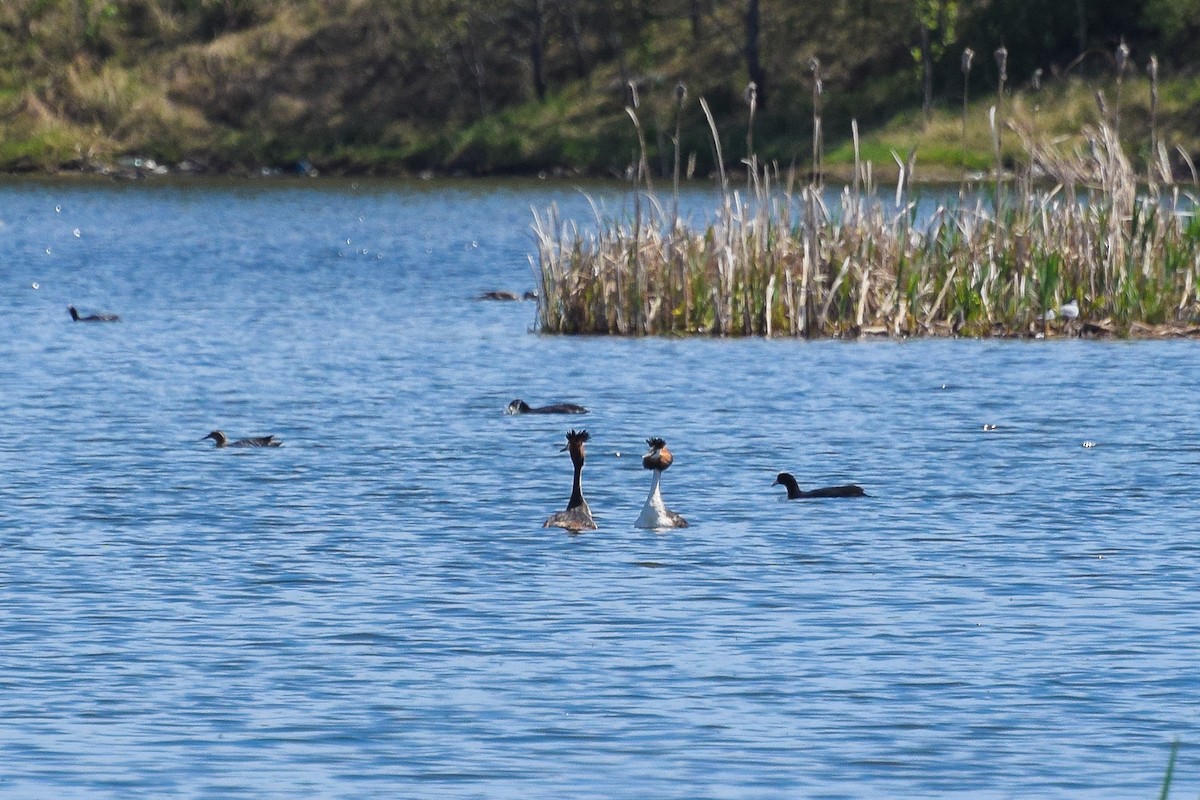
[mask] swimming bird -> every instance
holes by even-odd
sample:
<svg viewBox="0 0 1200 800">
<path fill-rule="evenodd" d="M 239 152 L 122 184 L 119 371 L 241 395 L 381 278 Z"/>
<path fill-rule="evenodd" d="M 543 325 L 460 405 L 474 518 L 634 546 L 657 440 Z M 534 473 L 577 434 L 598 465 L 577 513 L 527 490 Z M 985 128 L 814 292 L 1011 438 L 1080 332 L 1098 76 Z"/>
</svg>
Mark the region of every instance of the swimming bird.
<svg viewBox="0 0 1200 800">
<path fill-rule="evenodd" d="M 780 472 L 772 485 L 784 485 L 787 490 L 788 500 L 798 499 L 844 497 L 854 497 L 867 496 L 862 487 L 854 484 L 820 488 L 808 491 L 804 491 L 800 489 L 796 480 L 792 474 L 785 472 Z"/>
<path fill-rule="evenodd" d="M 120 320 L 118 314 L 106 313 L 93 314 L 86 316 L 81 316 L 73 305 L 69 305 L 68 310 L 73 320 L 77 322 L 116 322 Z"/>
<path fill-rule="evenodd" d="M 542 527 L 559 527 L 574 533 L 586 530 L 595 530 L 597 526 L 582 493 L 581 473 L 585 460 L 585 443 L 591 438 L 586 430 L 571 430 L 566 434 L 567 444 L 560 450 L 569 450 L 574 469 L 572 492 L 566 509 L 550 516 Z"/>
<path fill-rule="evenodd" d="M 487 291 L 480 294 L 477 299 L 482 300 L 505 301 L 535 300 L 539 297 L 536 291 L 526 291 L 520 295 L 515 292 L 504 290 L 497 290 L 493 291 Z"/>
<path fill-rule="evenodd" d="M 688 523 L 681 515 L 666 508 L 661 493 L 660 486 L 661 474 L 673 464 L 673 456 L 662 438 L 651 438 L 646 440 L 650 450 L 643 458 L 642 463 L 644 468 L 652 471 L 652 482 L 650 491 L 644 506 L 634 526 L 647 529 L 676 528 L 688 527 Z"/>
<path fill-rule="evenodd" d="M 208 439 L 214 439 L 216 449 L 228 447 L 241 448 L 279 447 L 283 443 L 275 439 L 274 435 L 250 437 L 234 440 L 229 440 L 221 430 L 215 430 L 200 439 L 202 441 Z"/>
<path fill-rule="evenodd" d="M 559 403 L 538 407 L 531 407 L 524 401 L 520 399 L 515 399 L 507 406 L 506 413 L 510 415 L 527 414 L 581 414 L 588 413 L 588 409 L 582 406 L 570 403 Z"/>
</svg>

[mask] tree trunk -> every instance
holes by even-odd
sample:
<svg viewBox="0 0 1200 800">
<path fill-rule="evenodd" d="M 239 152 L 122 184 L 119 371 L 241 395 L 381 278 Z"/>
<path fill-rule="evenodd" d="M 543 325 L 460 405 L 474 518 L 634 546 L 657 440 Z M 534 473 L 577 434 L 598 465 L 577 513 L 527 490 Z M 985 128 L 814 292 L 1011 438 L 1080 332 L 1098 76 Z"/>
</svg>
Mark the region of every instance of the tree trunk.
<svg viewBox="0 0 1200 800">
<path fill-rule="evenodd" d="M 576 3 L 559 0 L 558 7 L 561 14 L 565 17 L 568 26 L 572 49 L 575 60 L 575 69 L 577 77 L 582 80 L 587 79 L 590 71 L 589 63 L 583 39 L 583 34 Z"/>
<path fill-rule="evenodd" d="M 544 102 L 547 91 L 547 84 L 545 74 L 545 0 L 534 0 L 533 4 L 532 27 L 530 42 L 530 56 L 534 89 L 539 102 Z"/>
<path fill-rule="evenodd" d="M 933 69 L 930 36 L 930 31 L 923 22 L 919 22 L 920 42 L 923 90 L 923 110 L 926 122 L 930 120 L 932 112 L 932 95 Z"/>
<path fill-rule="evenodd" d="M 1077 20 L 1078 27 L 1077 31 L 1078 43 L 1078 50 L 1080 54 L 1084 53 L 1087 49 L 1087 21 L 1085 7 L 1085 0 L 1077 0 L 1076 4 Z"/>
</svg>

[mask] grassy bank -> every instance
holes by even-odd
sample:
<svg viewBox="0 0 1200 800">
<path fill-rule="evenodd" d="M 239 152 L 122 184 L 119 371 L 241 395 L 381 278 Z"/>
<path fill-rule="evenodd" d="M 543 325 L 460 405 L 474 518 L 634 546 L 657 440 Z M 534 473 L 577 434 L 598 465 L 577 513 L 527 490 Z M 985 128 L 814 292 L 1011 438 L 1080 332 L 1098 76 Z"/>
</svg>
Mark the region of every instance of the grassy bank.
<svg viewBox="0 0 1200 800">
<path fill-rule="evenodd" d="M 962 171 L 988 169 L 993 153 L 986 122 L 990 106 L 1036 129 L 1068 134 L 1099 115 L 1119 130 L 1137 170 L 1156 158 L 1145 145 L 1149 103 L 1148 58 L 1155 51 L 1163 60 L 1158 122 L 1176 168 L 1184 168 L 1173 147 L 1200 154 L 1200 82 L 1192 72 L 1198 54 L 1189 25 L 1165 16 L 1161 3 L 1089 0 L 1090 33 L 1077 35 L 1063 3 L 941 3 L 949 17 L 936 25 L 929 69 L 931 116 L 922 115 L 922 67 L 914 55 L 922 40 L 912 2 L 768 5 L 754 30 L 758 67 L 749 65 L 750 27 L 743 4 L 607 0 L 533 4 L 512 0 L 475 4 L 405 0 L 188 0 L 13 0 L 0 5 L 0 171 L 108 170 L 135 157 L 196 172 L 249 173 L 307 165 L 325 174 L 624 174 L 637 155 L 623 108 L 638 94 L 650 169 L 670 174 L 677 123 L 683 162 L 704 178 L 716 171 L 708 126 L 694 98 L 705 96 L 713 110 L 731 171 L 740 161 L 747 132 L 743 91 L 752 72 L 760 83 L 754 142 L 760 159 L 782 165 L 808 164 L 815 101 L 819 102 L 828 168 L 850 177 L 850 120 L 860 121 L 860 152 L 884 172 L 892 169 L 891 151 L 914 154 L 920 177 L 958 179 Z M 964 138 L 960 116 L 963 82 L 957 56 L 968 43 L 982 51 L 967 81 L 971 92 Z M 1133 49 L 1118 90 L 1112 47 L 1126 35 Z M 1002 41 L 1011 49 L 1009 73 L 1003 80 L 987 52 Z M 693 101 L 678 109 L 673 90 L 682 81 Z M 1097 115 L 1095 91 L 1106 93 L 1109 111 Z M 1004 136 L 1002 153 L 1015 160 L 1015 138 Z M 1033 67 L 1046 69 L 1041 89 L 1032 88 Z"/>
</svg>

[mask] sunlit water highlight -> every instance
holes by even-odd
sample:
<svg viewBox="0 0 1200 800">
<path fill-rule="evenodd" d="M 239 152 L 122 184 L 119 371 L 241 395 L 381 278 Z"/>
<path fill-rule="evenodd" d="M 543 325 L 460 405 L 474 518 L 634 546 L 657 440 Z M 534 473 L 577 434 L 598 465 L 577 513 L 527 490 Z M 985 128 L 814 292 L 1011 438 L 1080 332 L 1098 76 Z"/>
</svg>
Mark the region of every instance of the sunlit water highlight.
<svg viewBox="0 0 1200 800">
<path fill-rule="evenodd" d="M 1197 742 L 1200 687 L 1195 489 L 1200 450 L 1200 373 L 1195 344 L 936 341 L 868 343 L 561 338 L 534 335 L 534 304 L 476 302 L 480 291 L 532 289 L 530 211 L 557 201 L 568 219 L 590 216 L 587 200 L 569 187 L 320 183 L 148 186 L 12 183 L 0 187 L 0 749 L 0 797 L 913 797 L 1155 797 L 1172 741 Z M 559 449 L 571 426 L 592 432 L 583 484 L 601 530 L 574 538 L 540 523 L 568 500 L 571 464 Z M 677 460 L 662 482 L 665 499 L 692 527 L 659 534 L 633 528 L 650 483 L 639 458 L 650 435 L 665 436 Z M 771 480 L 786 469 L 808 486 L 856 481 L 872 495 L 860 500 L 786 502 Z M 587 404 L 586 417 L 508 417 L 502 410 L 514 398 Z M 277 433 L 284 448 L 221 451 L 199 438 L 218 426 L 232 436 Z M 1174 794 L 1195 795 L 1200 772 L 1185 746 Z M 71 323 L 66 305 L 121 314 L 119 324 Z"/>
</svg>

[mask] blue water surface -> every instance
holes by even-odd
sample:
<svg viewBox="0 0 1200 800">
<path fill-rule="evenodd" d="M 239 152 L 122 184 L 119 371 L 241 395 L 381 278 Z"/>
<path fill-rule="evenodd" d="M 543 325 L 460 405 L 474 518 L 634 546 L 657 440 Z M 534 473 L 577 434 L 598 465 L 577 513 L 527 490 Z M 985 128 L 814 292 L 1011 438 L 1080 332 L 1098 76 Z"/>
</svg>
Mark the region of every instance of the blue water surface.
<svg viewBox="0 0 1200 800">
<path fill-rule="evenodd" d="M 557 203 L 564 219 L 591 219 L 588 197 L 566 184 L 193 181 L 179 184 L 0 183 L 0 798 L 428 798 L 1157 797 L 1172 741 L 1182 742 L 1173 795 L 1199 792 L 1200 690 L 1196 469 L 1200 459 L 1200 362 L 1194 342 L 673 340 L 545 337 L 535 333 L 535 304 L 478 302 L 480 291 L 533 289 L 531 211 Z M 541 525 L 571 491 L 564 432 L 581 426 L 592 434 L 583 485 L 600 530 L 576 537 Z M 639 459 L 647 436 L 665 436 L 677 460 L 663 480 L 666 502 L 692 525 L 656 534 L 632 527 L 650 485 Z M 870 498 L 787 503 L 772 480 L 785 469 L 807 486 L 859 482 Z M 585 417 L 505 416 L 514 398 L 586 404 Z M 217 427 L 234 436 L 276 433 L 280 449 L 218 450 L 199 438 Z M 121 314 L 118 324 L 72 324 L 66 305 Z M 620 191 L 588 190 L 621 206 Z"/>
</svg>

